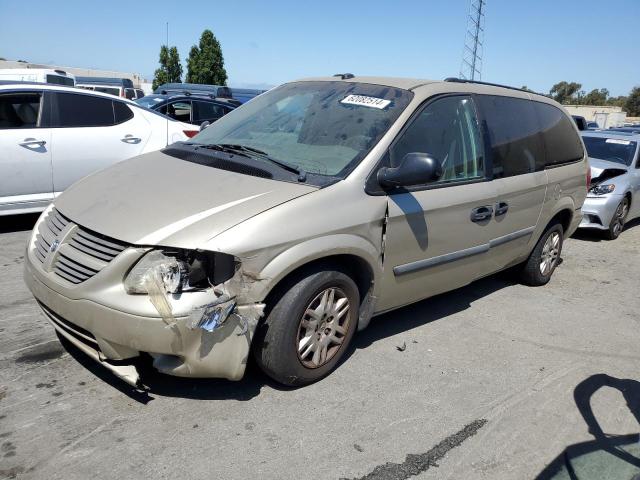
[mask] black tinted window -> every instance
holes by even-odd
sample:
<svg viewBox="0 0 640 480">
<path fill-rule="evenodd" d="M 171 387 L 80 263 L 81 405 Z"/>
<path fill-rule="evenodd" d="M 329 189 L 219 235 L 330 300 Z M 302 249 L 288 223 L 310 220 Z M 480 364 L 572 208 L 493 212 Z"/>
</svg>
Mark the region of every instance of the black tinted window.
<svg viewBox="0 0 640 480">
<path fill-rule="evenodd" d="M 116 124 L 122 123 L 129 120 L 129 119 L 133 118 L 134 114 L 130 107 L 125 104 L 121 102 L 115 101 L 113 104 L 115 119 Z"/>
<path fill-rule="evenodd" d="M 74 82 L 73 78 L 65 77 L 57 75 L 47 75 L 46 78 L 46 82 L 50 84 L 54 84 L 70 86 L 74 86 Z"/>
<path fill-rule="evenodd" d="M 195 120 L 199 122 L 205 121 L 214 121 L 223 116 L 227 111 L 224 107 L 210 102 L 195 101 Z"/>
<path fill-rule="evenodd" d="M 22 93 L 14 94 L 0 95 L 0 129 L 19 128 L 34 128 L 38 126 L 38 120 L 40 108 L 41 94 L 37 93 Z"/>
<path fill-rule="evenodd" d="M 529 173 L 544 167 L 544 153 L 537 119 L 532 101 L 507 97 L 480 95 L 478 101 L 483 112 L 491 148 L 493 163 L 493 174 L 495 178 L 506 177 Z"/>
<path fill-rule="evenodd" d="M 559 109 L 551 105 L 535 102 L 533 104 L 538 116 L 541 127 L 542 137 L 545 145 L 546 155 L 546 164 L 550 165 L 568 162 L 580 159 L 584 156 L 584 151 L 579 137 L 572 124 L 570 119 Z"/>
<path fill-rule="evenodd" d="M 87 95 L 68 93 L 56 93 L 57 103 L 57 120 L 54 126 L 61 127 L 76 127 L 109 126 L 114 124 L 114 115 L 113 102 L 109 99 Z"/>
</svg>

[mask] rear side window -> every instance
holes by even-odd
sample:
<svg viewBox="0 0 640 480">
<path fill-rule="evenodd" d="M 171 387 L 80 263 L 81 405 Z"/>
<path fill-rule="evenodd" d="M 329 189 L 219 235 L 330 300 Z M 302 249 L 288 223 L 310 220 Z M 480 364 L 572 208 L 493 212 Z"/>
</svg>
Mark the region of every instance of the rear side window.
<svg viewBox="0 0 640 480">
<path fill-rule="evenodd" d="M 107 87 L 95 86 L 93 89 L 96 91 L 109 94 L 116 96 L 120 96 L 121 92 L 121 89 L 117 87 Z"/>
<path fill-rule="evenodd" d="M 533 102 L 533 106 L 537 113 L 541 128 L 542 136 L 544 142 L 546 153 L 546 165 L 560 164 L 575 161 L 584 157 L 584 151 L 578 135 L 570 120 L 561 110 L 554 106 L 537 102 Z"/>
<path fill-rule="evenodd" d="M 0 129 L 36 128 L 39 124 L 40 105 L 42 94 L 33 92 L 35 93 L 23 93 L 0 95 Z"/>
<path fill-rule="evenodd" d="M 57 75 L 53 75 L 49 74 L 47 75 L 46 76 L 46 83 L 53 84 L 70 86 L 74 86 L 74 82 L 73 78 L 65 77 Z"/>
<path fill-rule="evenodd" d="M 210 102 L 195 101 L 195 112 L 194 117 L 195 121 L 199 122 L 208 121 L 214 121 L 218 119 L 228 112 L 228 110 L 221 106 Z"/>
<path fill-rule="evenodd" d="M 176 120 L 187 123 L 191 123 L 191 114 L 192 102 L 188 101 L 177 101 L 164 106 L 160 108 L 161 113 L 165 114 Z"/>
<path fill-rule="evenodd" d="M 70 93 L 56 93 L 57 108 L 54 114 L 54 126 L 59 127 L 95 127 L 110 126 L 114 124 L 114 111 L 113 102 L 106 98 Z"/>
<path fill-rule="evenodd" d="M 508 97 L 483 95 L 479 95 L 477 99 L 484 116 L 486 130 L 488 134 L 493 163 L 493 178 L 501 178 L 530 173 L 544 168 L 544 152 L 537 118 L 532 101 Z"/>
<path fill-rule="evenodd" d="M 134 117 L 134 113 L 129 106 L 123 103 L 118 101 L 114 101 L 113 104 L 115 120 L 115 124 L 123 123 L 129 120 Z"/>
</svg>

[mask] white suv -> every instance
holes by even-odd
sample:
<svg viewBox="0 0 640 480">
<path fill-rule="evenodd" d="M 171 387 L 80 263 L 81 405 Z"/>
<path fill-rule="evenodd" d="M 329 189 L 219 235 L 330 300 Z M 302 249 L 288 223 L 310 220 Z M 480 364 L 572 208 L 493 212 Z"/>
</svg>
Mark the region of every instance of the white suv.
<svg viewBox="0 0 640 480">
<path fill-rule="evenodd" d="M 0 85 L 0 215 L 14 214 L 41 211 L 60 193 L 80 178 L 122 160 L 159 149 L 177 141 L 186 140 L 197 132 L 193 125 L 182 123 L 142 107 L 130 101 L 105 94 L 66 87 L 23 83 Z"/>
</svg>

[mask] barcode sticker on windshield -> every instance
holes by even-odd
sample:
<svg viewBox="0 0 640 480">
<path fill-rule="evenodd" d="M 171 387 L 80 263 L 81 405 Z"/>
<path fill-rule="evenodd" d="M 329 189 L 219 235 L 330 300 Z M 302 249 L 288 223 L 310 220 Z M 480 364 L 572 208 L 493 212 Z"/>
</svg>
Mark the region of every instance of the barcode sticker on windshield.
<svg viewBox="0 0 640 480">
<path fill-rule="evenodd" d="M 630 145 L 631 143 L 630 141 L 626 140 L 613 139 L 609 138 L 610 139 L 606 139 L 606 143 L 610 143 L 624 145 Z"/>
<path fill-rule="evenodd" d="M 353 105 L 364 106 L 379 109 L 383 109 L 387 107 L 392 101 L 379 98 L 361 95 L 355 95 L 351 94 L 344 98 L 340 103 Z"/>
</svg>

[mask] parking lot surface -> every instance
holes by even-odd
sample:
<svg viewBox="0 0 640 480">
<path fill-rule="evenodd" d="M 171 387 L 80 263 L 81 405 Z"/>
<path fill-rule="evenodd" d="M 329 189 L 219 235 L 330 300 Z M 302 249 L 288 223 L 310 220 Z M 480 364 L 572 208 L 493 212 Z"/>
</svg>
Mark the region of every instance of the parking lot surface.
<svg viewBox="0 0 640 480">
<path fill-rule="evenodd" d="M 301 389 L 285 389 L 267 379 L 253 364 L 242 382 L 179 379 L 155 374 L 149 378 L 149 393 L 136 392 L 73 347 L 61 344 L 22 281 L 24 247 L 35 217 L 0 218 L 0 478 L 68 479 L 134 478 L 305 479 L 369 478 L 374 479 L 525 479 L 545 476 L 545 468 L 573 445 L 593 445 L 599 428 L 610 436 L 638 433 L 640 413 L 640 222 L 630 226 L 616 242 L 601 241 L 596 235 L 582 234 L 565 242 L 562 261 L 549 285 L 535 289 L 516 284 L 508 274 L 495 275 L 468 286 L 379 317 L 355 337 L 351 354 L 333 374 L 316 384 Z"/>
</svg>

